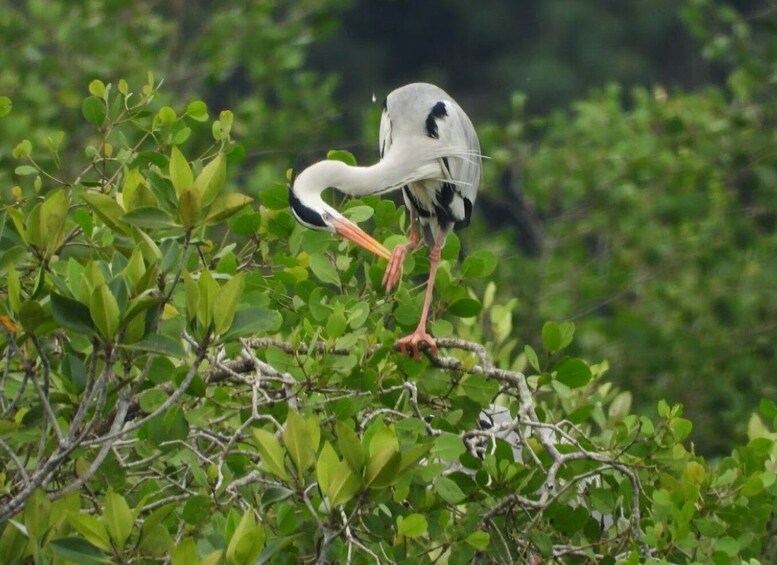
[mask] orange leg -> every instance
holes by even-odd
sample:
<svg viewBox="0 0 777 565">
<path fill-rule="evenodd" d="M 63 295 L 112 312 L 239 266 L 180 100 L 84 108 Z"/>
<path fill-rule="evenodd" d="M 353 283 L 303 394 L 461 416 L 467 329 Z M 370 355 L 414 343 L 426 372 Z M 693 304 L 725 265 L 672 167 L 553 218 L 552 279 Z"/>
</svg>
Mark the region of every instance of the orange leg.
<svg viewBox="0 0 777 565">
<path fill-rule="evenodd" d="M 393 249 L 382 283 L 385 288 L 387 293 L 396 287 L 401 277 L 404 260 L 408 252 L 417 248 L 420 243 L 421 239 L 418 229 L 416 215 L 412 207 L 410 210 L 410 239 L 408 243 L 397 246 Z"/>
<path fill-rule="evenodd" d="M 397 343 L 403 355 L 411 354 L 416 360 L 420 359 L 420 353 L 419 346 L 424 343 L 435 356 L 438 352 L 438 348 L 435 340 L 426 330 L 427 319 L 433 293 L 434 284 L 436 273 L 440 260 L 442 243 L 444 239 L 442 231 L 440 232 L 434 246 L 430 253 L 430 269 L 423 307 L 419 324 L 415 331 L 410 335 L 400 339 Z"/>
</svg>

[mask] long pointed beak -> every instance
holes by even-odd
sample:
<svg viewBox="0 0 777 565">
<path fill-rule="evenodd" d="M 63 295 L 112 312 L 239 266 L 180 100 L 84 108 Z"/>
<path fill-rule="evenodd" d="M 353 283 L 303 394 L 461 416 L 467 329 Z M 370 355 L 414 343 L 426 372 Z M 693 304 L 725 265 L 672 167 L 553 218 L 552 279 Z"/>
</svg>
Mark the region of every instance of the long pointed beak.
<svg viewBox="0 0 777 565">
<path fill-rule="evenodd" d="M 333 222 L 336 234 L 358 245 L 374 254 L 387 260 L 391 258 L 391 253 L 380 243 L 374 239 L 355 224 L 344 218 L 336 218 Z"/>
</svg>

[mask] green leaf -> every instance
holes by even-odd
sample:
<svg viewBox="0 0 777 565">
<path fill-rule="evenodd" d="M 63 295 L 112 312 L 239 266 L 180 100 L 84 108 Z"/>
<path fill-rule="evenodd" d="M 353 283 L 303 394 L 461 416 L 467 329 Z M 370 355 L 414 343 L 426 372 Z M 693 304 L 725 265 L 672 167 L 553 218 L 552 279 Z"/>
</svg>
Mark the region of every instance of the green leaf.
<svg viewBox="0 0 777 565">
<path fill-rule="evenodd" d="M 325 442 L 316 463 L 316 473 L 317 481 L 322 492 L 328 493 L 330 484 L 337 467 L 340 462 L 336 453 L 329 442 Z"/>
<path fill-rule="evenodd" d="M 203 328 L 209 328 L 213 319 L 213 313 L 216 306 L 216 298 L 219 290 L 219 286 L 213 278 L 209 270 L 205 269 L 200 273 L 200 277 L 198 282 L 199 296 L 197 318 Z"/>
<path fill-rule="evenodd" d="M 289 409 L 283 432 L 283 438 L 288 452 L 300 475 L 304 473 L 315 461 L 313 447 L 307 422 L 294 410 Z"/>
<path fill-rule="evenodd" d="M 156 333 L 148 335 L 141 340 L 131 344 L 120 344 L 120 348 L 130 351 L 139 351 L 158 354 L 180 359 L 185 358 L 185 352 L 180 340 L 163 334 Z"/>
<path fill-rule="evenodd" d="M 264 529 L 256 524 L 254 513 L 252 508 L 248 508 L 241 519 L 231 538 L 227 548 L 226 556 L 229 563 L 239 565 L 247 565 L 255 563 L 263 548 L 265 543 L 265 534 Z"/>
<path fill-rule="evenodd" d="M 356 159 L 352 153 L 346 150 L 330 150 L 327 154 L 327 159 L 340 161 L 352 166 L 356 166 L 357 162 Z"/>
<path fill-rule="evenodd" d="M 178 227 L 178 225 L 166 211 L 156 207 L 147 207 L 138 207 L 125 214 L 124 213 L 119 217 L 120 221 L 144 230 L 167 229 L 167 228 Z"/>
<path fill-rule="evenodd" d="M 169 175 L 175 191 L 179 198 L 183 190 L 191 188 L 194 182 L 193 174 L 190 165 L 180 150 L 176 146 L 172 146 L 169 164 Z"/>
<path fill-rule="evenodd" d="M 222 336 L 221 341 L 225 342 L 233 340 L 246 335 L 260 335 L 279 327 L 282 322 L 281 314 L 277 311 L 261 307 L 250 307 L 238 311 L 235 315 L 231 326 L 228 332 Z"/>
<path fill-rule="evenodd" d="M 12 103 L 11 99 L 6 96 L 0 96 L 0 118 L 4 117 L 10 113 L 12 109 Z"/>
<path fill-rule="evenodd" d="M 332 508 L 342 505 L 349 501 L 359 490 L 362 484 L 360 477 L 351 467 L 346 461 L 341 461 L 334 468 L 327 494 Z"/>
<path fill-rule="evenodd" d="M 19 321 L 26 332 L 33 334 L 38 326 L 47 320 L 48 317 L 38 301 L 34 300 L 28 300 L 21 304 L 18 317 Z"/>
<path fill-rule="evenodd" d="M 54 293 L 50 295 L 52 307 L 52 314 L 56 322 L 63 327 L 79 333 L 91 333 L 95 330 L 95 326 L 92 320 L 89 308 L 80 302 Z"/>
<path fill-rule="evenodd" d="M 563 361 L 559 366 L 556 372 L 556 377 L 558 381 L 571 388 L 579 388 L 587 384 L 592 379 L 592 374 L 588 365 L 580 359 L 576 358 L 571 358 Z"/>
<path fill-rule="evenodd" d="M 401 452 L 401 459 L 398 474 L 401 475 L 408 469 L 413 466 L 430 452 L 432 445 L 428 443 L 421 445 L 416 445 L 408 449 Z"/>
<path fill-rule="evenodd" d="M 335 267 L 329 259 L 324 255 L 311 255 L 309 262 L 309 268 L 318 279 L 322 282 L 339 286 L 340 282 L 339 276 Z"/>
<path fill-rule="evenodd" d="M 154 125 L 155 127 L 172 125 L 176 120 L 178 118 L 174 109 L 168 106 L 164 106 L 159 109 L 154 119 Z"/>
<path fill-rule="evenodd" d="M 212 204 L 206 217 L 204 223 L 208 225 L 213 225 L 221 222 L 231 217 L 252 202 L 252 198 L 242 194 L 236 193 L 231 193 L 217 196 Z"/>
<path fill-rule="evenodd" d="M 204 101 L 197 100 L 188 104 L 186 111 L 187 115 L 196 121 L 201 122 L 207 121 L 208 117 L 208 111 L 207 106 Z"/>
<path fill-rule="evenodd" d="M 289 190 L 287 186 L 281 183 L 274 183 L 259 192 L 258 196 L 263 205 L 270 210 L 284 210 L 289 208 Z"/>
<path fill-rule="evenodd" d="M 498 263 L 496 256 L 490 251 L 486 249 L 481 249 L 466 258 L 462 264 L 462 273 L 465 278 L 482 278 L 487 277 L 493 273 Z"/>
<path fill-rule="evenodd" d="M 451 504 L 458 504 L 463 501 L 466 497 L 465 493 L 460 488 L 452 479 L 440 475 L 434 482 L 434 489 L 445 501 Z"/>
<path fill-rule="evenodd" d="M 253 433 L 257 443 L 259 453 L 262 461 L 267 469 L 274 474 L 284 480 L 288 480 L 288 475 L 285 466 L 284 458 L 285 456 L 284 451 L 274 434 L 262 429 L 254 429 Z"/>
<path fill-rule="evenodd" d="M 37 488 L 26 501 L 23 515 L 24 517 L 24 522 L 31 540 L 39 540 L 47 530 L 49 525 L 51 504 L 42 488 Z"/>
<path fill-rule="evenodd" d="M 24 139 L 16 145 L 12 152 L 12 156 L 16 159 L 20 159 L 29 157 L 32 153 L 32 144 L 28 139 Z"/>
<path fill-rule="evenodd" d="M 480 551 L 485 551 L 487 548 L 490 540 L 490 536 L 487 532 L 480 530 L 470 533 L 465 540 L 466 542 Z"/>
<path fill-rule="evenodd" d="M 679 442 L 683 441 L 692 431 L 693 425 L 691 421 L 683 418 L 673 418 L 669 423 L 669 427 L 675 440 Z"/>
<path fill-rule="evenodd" d="M 461 386 L 466 396 L 472 400 L 484 406 L 490 403 L 496 396 L 499 391 L 499 383 L 482 375 L 468 375 L 461 381 Z"/>
<path fill-rule="evenodd" d="M 83 200 L 97 215 L 105 224 L 113 230 L 123 233 L 128 233 L 128 227 L 122 223 L 125 212 L 115 199 L 101 193 L 85 192 L 80 195 Z"/>
<path fill-rule="evenodd" d="M 242 296 L 245 285 L 245 277 L 244 273 L 239 273 L 234 276 L 218 290 L 216 298 L 218 305 L 213 314 L 215 332 L 220 335 L 225 334 L 230 328 L 235 317 L 236 310 Z"/>
<path fill-rule="evenodd" d="M 182 188 L 179 193 L 178 212 L 183 226 L 188 230 L 198 225 L 202 211 L 202 207 L 201 198 L 199 192 L 192 188 Z"/>
<path fill-rule="evenodd" d="M 99 128 L 104 122 L 106 115 L 106 107 L 104 101 L 95 96 L 89 96 L 82 101 L 82 112 L 86 120 L 91 124 Z"/>
<path fill-rule="evenodd" d="M 457 317 L 468 318 L 477 316 L 481 310 L 481 303 L 475 299 L 469 298 L 462 298 L 453 302 L 448 308 L 447 312 Z"/>
<path fill-rule="evenodd" d="M 345 460 L 356 473 L 361 473 L 364 463 L 364 453 L 358 435 L 352 429 L 342 422 L 336 422 L 336 433 L 340 450 L 343 455 Z"/>
<path fill-rule="evenodd" d="M 374 214 L 374 209 L 369 206 L 362 205 L 350 207 L 343 211 L 344 215 L 354 223 L 358 223 L 363 222 L 371 218 Z"/>
<path fill-rule="evenodd" d="M 390 485 L 397 477 L 401 460 L 401 456 L 394 448 L 386 448 L 370 457 L 365 473 L 365 483 L 367 487 L 374 489 L 381 489 Z"/>
<path fill-rule="evenodd" d="M 411 539 L 414 538 L 420 537 L 426 534 L 428 526 L 426 518 L 422 515 L 417 513 L 414 513 L 407 516 L 397 516 L 397 530 L 399 534 Z"/>
<path fill-rule="evenodd" d="M 87 541 L 83 539 L 74 537 L 67 537 L 53 540 L 47 545 L 51 548 L 53 554 L 60 559 L 81 565 L 102 565 L 109 562 L 109 556 L 102 552 Z"/>
<path fill-rule="evenodd" d="M 67 516 L 69 522 L 74 529 L 83 536 L 90 543 L 101 550 L 111 552 L 112 548 L 108 532 L 104 524 L 94 516 L 75 512 L 69 512 Z"/>
<path fill-rule="evenodd" d="M 109 489 L 106 494 L 105 500 L 104 517 L 109 535 L 121 552 L 130 535 L 134 524 L 131 511 L 125 499 L 120 495 Z"/>
<path fill-rule="evenodd" d="M 452 462 L 457 461 L 462 454 L 467 452 L 463 442 L 459 436 L 448 432 L 444 432 L 435 438 L 431 451 L 432 456 L 438 457 L 445 461 Z"/>
<path fill-rule="evenodd" d="M 39 173 L 36 167 L 29 165 L 20 165 L 14 169 L 14 173 L 19 176 L 28 176 Z"/>
<path fill-rule="evenodd" d="M 103 283 L 96 287 L 91 295 L 90 302 L 90 313 L 95 325 L 104 338 L 109 339 L 114 338 L 119 327 L 120 319 L 120 313 L 118 303 L 108 286 Z"/>
<path fill-rule="evenodd" d="M 543 326 L 541 332 L 543 345 L 548 353 L 554 353 L 560 349 L 562 342 L 561 332 L 558 324 L 552 321 L 547 321 Z"/>
<path fill-rule="evenodd" d="M 222 190 L 226 179 L 226 156 L 222 153 L 220 153 L 206 165 L 194 181 L 194 187 L 201 195 L 203 207 L 210 205 Z"/>
<path fill-rule="evenodd" d="M 190 537 L 185 537 L 177 544 L 172 554 L 172 565 L 191 565 L 199 562 L 199 557 L 196 543 L 194 539 Z"/>
<path fill-rule="evenodd" d="M 105 97 L 106 93 L 106 89 L 105 85 L 100 79 L 95 79 L 90 82 L 88 86 L 88 90 L 90 94 L 101 99 Z"/>
<path fill-rule="evenodd" d="M 326 326 L 327 334 L 330 338 L 336 339 L 343 335 L 347 326 L 347 322 L 345 318 L 342 314 L 336 313 L 328 317 Z"/>
<path fill-rule="evenodd" d="M 524 352 L 529 363 L 532 368 L 539 373 L 541 372 L 539 361 L 537 354 L 531 346 L 527 344 L 524 348 Z"/>
</svg>

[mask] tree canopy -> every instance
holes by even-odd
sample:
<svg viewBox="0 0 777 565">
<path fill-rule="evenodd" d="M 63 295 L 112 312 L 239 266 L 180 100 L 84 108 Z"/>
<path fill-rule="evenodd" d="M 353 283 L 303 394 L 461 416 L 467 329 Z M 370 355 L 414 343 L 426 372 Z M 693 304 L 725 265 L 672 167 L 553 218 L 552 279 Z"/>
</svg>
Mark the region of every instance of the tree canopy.
<svg viewBox="0 0 777 565">
<path fill-rule="evenodd" d="M 398 355 L 395 340 L 417 325 L 429 261 L 423 249 L 408 259 L 400 289 L 388 296 L 379 288 L 385 264 L 331 236 L 300 227 L 288 209 L 288 171 L 298 154 L 354 162 L 375 158 L 360 145 L 345 147 L 332 140 L 354 135 L 337 93 L 349 74 L 314 70 L 312 51 L 324 47 L 350 4 L 342 1 L 179 3 L 96 1 L 54 4 L 33 0 L 3 6 L 0 26 L 11 47 L 0 53 L 0 192 L 0 562 L 71 563 L 437 562 L 768 563 L 776 559 L 773 527 L 776 487 L 775 302 L 775 145 L 773 8 L 744 13 L 708 0 L 690 0 L 681 7 L 682 22 L 726 80 L 692 92 L 650 83 L 601 86 L 562 107 L 531 106 L 531 93 L 487 93 L 497 110 L 477 123 L 487 165 L 472 227 L 447 239 L 436 284 L 432 329 L 442 353 L 418 361 Z M 334 193 L 327 198 L 389 247 L 405 241 L 405 209 L 390 198 L 345 199 Z M 375 146 L 378 107 L 364 101 L 359 131 Z M 540 21 L 561 26 L 579 11 L 532 7 Z M 485 22 L 458 18 L 483 35 Z M 462 13 L 462 3 L 450 1 L 445 14 Z M 667 15 L 643 21 L 640 33 Z M 505 2 L 494 16 L 514 13 Z"/>
</svg>

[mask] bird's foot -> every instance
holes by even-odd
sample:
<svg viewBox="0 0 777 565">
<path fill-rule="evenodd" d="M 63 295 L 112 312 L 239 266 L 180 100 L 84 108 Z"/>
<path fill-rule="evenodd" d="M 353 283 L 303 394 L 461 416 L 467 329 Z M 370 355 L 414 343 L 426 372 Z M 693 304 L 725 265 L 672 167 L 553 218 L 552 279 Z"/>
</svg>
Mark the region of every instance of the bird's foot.
<svg viewBox="0 0 777 565">
<path fill-rule="evenodd" d="M 401 277 L 405 257 L 407 253 L 407 247 L 403 245 L 399 245 L 393 249 L 392 253 L 390 258 L 383 278 L 382 283 L 387 293 L 396 287 Z"/>
<path fill-rule="evenodd" d="M 412 334 L 398 340 L 397 345 L 403 355 L 407 356 L 411 355 L 417 361 L 421 359 L 421 346 L 425 346 L 424 349 L 436 356 L 438 355 L 438 348 L 435 339 L 423 329 L 419 328 Z"/>
</svg>

